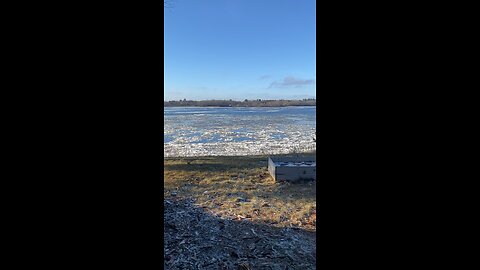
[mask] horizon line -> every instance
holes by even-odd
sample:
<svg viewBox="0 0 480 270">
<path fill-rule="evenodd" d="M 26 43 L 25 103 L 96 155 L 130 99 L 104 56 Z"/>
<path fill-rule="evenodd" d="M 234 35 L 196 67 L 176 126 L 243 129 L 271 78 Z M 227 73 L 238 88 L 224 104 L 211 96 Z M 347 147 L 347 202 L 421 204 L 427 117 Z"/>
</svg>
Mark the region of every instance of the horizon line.
<svg viewBox="0 0 480 270">
<path fill-rule="evenodd" d="M 302 99 L 246 99 L 242 100 L 234 99 L 212 99 L 194 100 L 184 99 L 168 100 L 164 100 L 164 102 L 175 101 L 235 101 L 239 102 L 252 101 L 293 101 L 315 100 L 317 99 L 315 98 L 306 98 Z"/>
</svg>

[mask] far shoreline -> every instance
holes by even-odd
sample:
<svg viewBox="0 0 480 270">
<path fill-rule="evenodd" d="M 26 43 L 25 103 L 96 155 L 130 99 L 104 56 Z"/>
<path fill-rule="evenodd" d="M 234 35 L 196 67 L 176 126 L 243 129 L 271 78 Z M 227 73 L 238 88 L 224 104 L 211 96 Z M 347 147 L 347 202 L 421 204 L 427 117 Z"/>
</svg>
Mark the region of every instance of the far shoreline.
<svg viewBox="0 0 480 270">
<path fill-rule="evenodd" d="M 290 105 L 286 106 L 234 106 L 236 107 L 230 106 L 164 106 L 164 108 L 278 108 L 297 107 L 316 107 L 316 105 Z"/>
<path fill-rule="evenodd" d="M 316 99 L 290 100 L 260 100 L 262 99 L 252 100 L 237 101 L 231 100 L 209 100 L 195 101 L 189 100 L 183 99 L 185 100 L 173 101 L 164 101 L 164 108 L 171 107 L 216 107 L 220 108 L 231 107 L 307 107 L 316 106 Z"/>
</svg>

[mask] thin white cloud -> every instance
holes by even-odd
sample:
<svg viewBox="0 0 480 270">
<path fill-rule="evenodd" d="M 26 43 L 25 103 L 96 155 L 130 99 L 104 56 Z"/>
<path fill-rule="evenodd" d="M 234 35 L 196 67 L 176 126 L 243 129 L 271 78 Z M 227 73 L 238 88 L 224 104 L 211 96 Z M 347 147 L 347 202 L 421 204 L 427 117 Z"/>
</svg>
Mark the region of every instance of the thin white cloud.
<svg viewBox="0 0 480 270">
<path fill-rule="evenodd" d="M 296 88 L 309 85 L 313 85 L 316 81 L 312 79 L 307 80 L 299 79 L 292 76 L 288 76 L 283 79 L 283 81 L 276 81 L 272 82 L 268 88 L 268 89 L 273 88 L 287 88 L 294 87 Z"/>
</svg>

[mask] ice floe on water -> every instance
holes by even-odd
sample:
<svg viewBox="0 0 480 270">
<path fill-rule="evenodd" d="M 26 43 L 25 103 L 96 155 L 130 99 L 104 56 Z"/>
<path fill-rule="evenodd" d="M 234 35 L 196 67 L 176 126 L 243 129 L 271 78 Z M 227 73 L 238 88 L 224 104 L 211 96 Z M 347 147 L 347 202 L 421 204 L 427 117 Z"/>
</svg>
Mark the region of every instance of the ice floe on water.
<svg viewBox="0 0 480 270">
<path fill-rule="evenodd" d="M 295 152 L 305 152 L 315 150 L 315 144 L 314 140 L 316 125 L 316 107 L 251 108 L 176 108 L 166 107 L 164 111 L 164 157 L 216 156 L 228 156 L 274 154 L 285 154 Z"/>
</svg>

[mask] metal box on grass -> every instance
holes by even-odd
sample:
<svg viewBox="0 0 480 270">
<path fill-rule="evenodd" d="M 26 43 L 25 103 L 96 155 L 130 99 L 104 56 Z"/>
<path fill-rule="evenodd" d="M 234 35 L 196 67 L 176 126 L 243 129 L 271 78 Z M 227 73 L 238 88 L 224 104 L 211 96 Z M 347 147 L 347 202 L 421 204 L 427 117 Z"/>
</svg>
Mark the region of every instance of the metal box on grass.
<svg viewBox="0 0 480 270">
<path fill-rule="evenodd" d="M 316 162 L 315 158 L 295 157 L 268 157 L 268 171 L 275 181 L 281 180 L 288 181 L 295 181 L 305 179 L 316 180 Z"/>
</svg>

